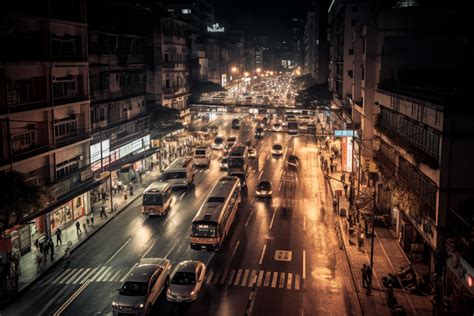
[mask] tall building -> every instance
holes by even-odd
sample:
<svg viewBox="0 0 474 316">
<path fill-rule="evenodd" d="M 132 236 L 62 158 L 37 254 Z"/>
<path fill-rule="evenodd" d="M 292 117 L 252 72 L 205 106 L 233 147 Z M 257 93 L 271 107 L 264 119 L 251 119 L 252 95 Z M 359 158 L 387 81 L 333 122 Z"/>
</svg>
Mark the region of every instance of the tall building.
<svg viewBox="0 0 474 316">
<path fill-rule="evenodd" d="M 290 44 L 293 56 L 292 58 L 297 66 L 304 67 L 304 37 L 305 25 L 303 19 L 297 17 L 293 17 L 290 24 L 291 30 L 291 37 Z"/>
<path fill-rule="evenodd" d="M 91 160 L 90 145 L 91 137 L 90 114 L 89 67 L 87 57 L 87 43 L 88 39 L 85 0 L 76 0 L 72 1 L 41 1 L 29 2 L 26 6 L 23 0 L 12 2 L 2 13 L 2 19 L 10 31 L 1 33 L 1 42 L 9 44 L 0 46 L 0 58 L 3 62 L 0 66 L 0 130 L 2 141 L 0 148 L 0 170 L 15 170 L 26 175 L 27 181 L 49 188 L 53 198 L 44 209 L 36 210 L 11 225 L 20 224 L 8 232 L 13 236 L 15 248 L 23 254 L 29 251 L 33 243 L 41 236 L 50 236 L 57 228 L 66 226 L 90 212 L 90 190 L 102 182 L 93 178 L 90 166 Z"/>
<path fill-rule="evenodd" d="M 306 20 L 305 25 L 304 44 L 305 48 L 304 59 L 304 66 L 303 68 L 304 72 L 309 74 L 313 77 L 315 77 L 315 60 L 316 52 L 315 54 L 316 46 L 316 41 L 315 37 L 316 29 L 316 20 L 314 11 L 309 11 Z"/>
<path fill-rule="evenodd" d="M 315 44 L 314 55 L 314 71 L 313 78 L 316 80 L 316 84 L 328 84 L 329 60 L 329 46 L 327 33 L 328 31 L 328 14 L 329 0 L 313 0 L 315 26 L 314 35 Z"/>
<path fill-rule="evenodd" d="M 198 32 L 206 32 L 208 27 L 212 27 L 213 24 L 215 24 L 215 18 L 214 13 L 215 9 L 213 3 L 207 0 L 192 0 L 194 1 L 186 0 L 164 0 L 167 11 L 179 19 L 188 23 L 193 27 L 195 27 Z"/>
</svg>

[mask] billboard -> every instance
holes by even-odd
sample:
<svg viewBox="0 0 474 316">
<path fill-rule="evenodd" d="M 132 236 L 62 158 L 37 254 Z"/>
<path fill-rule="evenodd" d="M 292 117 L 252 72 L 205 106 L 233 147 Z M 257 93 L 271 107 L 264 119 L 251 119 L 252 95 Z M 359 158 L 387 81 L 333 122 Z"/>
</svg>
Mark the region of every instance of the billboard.
<svg viewBox="0 0 474 316">
<path fill-rule="evenodd" d="M 342 140 L 341 144 L 342 152 L 342 167 L 343 171 L 347 172 L 351 172 L 353 171 L 352 167 L 353 163 L 353 154 L 352 141 L 352 137 L 344 137 L 340 140 Z"/>
</svg>

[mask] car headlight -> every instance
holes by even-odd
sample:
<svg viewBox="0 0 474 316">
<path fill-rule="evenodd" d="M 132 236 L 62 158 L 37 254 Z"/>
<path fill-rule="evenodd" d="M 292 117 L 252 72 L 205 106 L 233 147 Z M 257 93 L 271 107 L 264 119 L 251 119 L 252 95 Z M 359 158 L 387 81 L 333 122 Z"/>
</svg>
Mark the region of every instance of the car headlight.
<svg viewBox="0 0 474 316">
<path fill-rule="evenodd" d="M 196 294 L 196 291 L 194 290 L 190 292 L 190 296 L 192 296 Z"/>
<path fill-rule="evenodd" d="M 112 304 L 113 307 L 118 307 L 119 306 L 117 302 L 113 301 Z"/>
<path fill-rule="evenodd" d="M 135 306 L 135 309 L 143 309 L 144 305 L 143 303 L 140 304 Z"/>
</svg>

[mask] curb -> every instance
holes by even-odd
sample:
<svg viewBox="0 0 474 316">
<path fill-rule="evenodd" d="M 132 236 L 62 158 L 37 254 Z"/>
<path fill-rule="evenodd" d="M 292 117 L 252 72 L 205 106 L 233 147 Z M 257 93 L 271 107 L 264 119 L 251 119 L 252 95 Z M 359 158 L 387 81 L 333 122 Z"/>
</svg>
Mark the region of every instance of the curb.
<svg viewBox="0 0 474 316">
<path fill-rule="evenodd" d="M 4 308 L 10 305 L 20 298 L 26 292 L 34 285 L 42 279 L 45 274 L 55 268 L 64 261 L 62 256 L 56 260 L 39 275 L 34 279 L 16 292 L 12 294 L 13 298 L 8 299 L 3 302 L 0 302 L 0 307 Z M 99 227 L 98 227 L 78 243 L 72 247 L 71 252 L 72 253 L 93 236 L 110 222 L 117 216 L 131 205 L 135 201 L 141 196 L 143 195 L 143 191 L 137 195 L 132 199 L 130 199 L 128 203 L 123 207 L 117 211 L 113 213 L 110 217 L 110 219 L 105 222 Z"/>
</svg>

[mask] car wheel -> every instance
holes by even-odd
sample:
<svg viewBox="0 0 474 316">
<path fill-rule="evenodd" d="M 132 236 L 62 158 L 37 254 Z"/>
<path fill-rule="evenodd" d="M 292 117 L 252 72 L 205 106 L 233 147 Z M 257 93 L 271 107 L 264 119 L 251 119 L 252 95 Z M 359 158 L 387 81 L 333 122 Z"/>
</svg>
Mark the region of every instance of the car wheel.
<svg viewBox="0 0 474 316">
<path fill-rule="evenodd" d="M 151 315 L 152 305 L 150 302 L 147 306 L 145 313 L 147 315 Z"/>
</svg>

